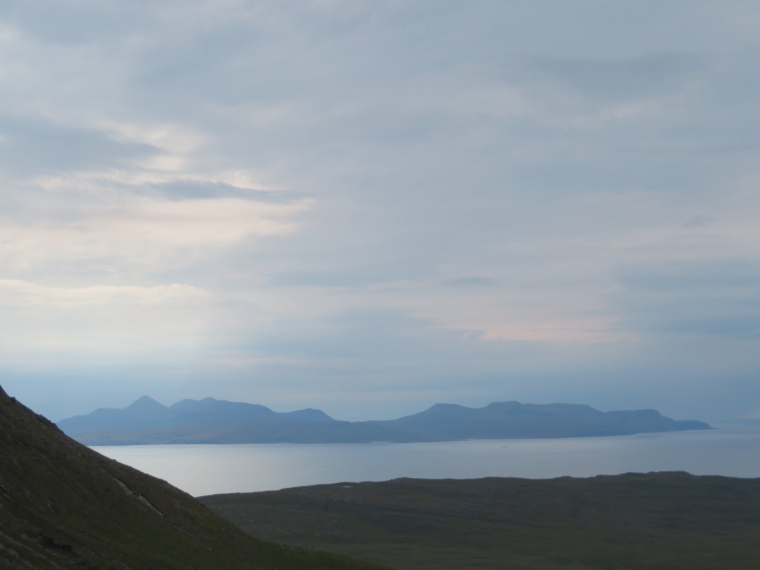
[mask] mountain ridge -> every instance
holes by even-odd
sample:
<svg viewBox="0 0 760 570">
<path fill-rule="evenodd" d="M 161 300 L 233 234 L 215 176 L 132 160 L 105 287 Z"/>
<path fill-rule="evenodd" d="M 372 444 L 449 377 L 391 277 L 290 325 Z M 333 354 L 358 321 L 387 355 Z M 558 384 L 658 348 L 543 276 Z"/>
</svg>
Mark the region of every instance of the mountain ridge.
<svg viewBox="0 0 760 570">
<path fill-rule="evenodd" d="M 76 416 L 62 420 L 57 423 L 64 432 L 73 437 L 96 431 L 123 431 L 167 429 L 175 429 L 190 426 L 204 426 L 222 423 L 236 423 L 252 421 L 333 421 L 328 415 L 318 410 L 308 409 L 282 413 L 276 412 L 262 405 L 206 398 L 202 400 L 185 399 L 168 406 L 161 404 L 149 396 L 144 395 L 125 408 L 100 408 L 88 414 Z"/>
<path fill-rule="evenodd" d="M 87 445 L 123 445 L 189 443 L 340 443 L 449 441 L 476 439 L 552 438 L 606 436 L 701 429 L 712 429 L 708 424 L 695 420 L 673 420 L 654 410 L 622 410 L 603 412 L 583 404 L 524 404 L 515 401 L 495 402 L 481 408 L 471 408 L 455 404 L 438 403 L 423 411 L 393 420 L 376 420 L 353 422 L 335 420 L 320 410 L 308 409 L 279 413 L 261 405 L 206 398 L 202 400 L 183 400 L 167 407 L 144 395 L 131 405 L 119 410 L 102 408 L 87 415 L 69 418 L 58 423 L 59 427 L 72 437 Z"/>
</svg>

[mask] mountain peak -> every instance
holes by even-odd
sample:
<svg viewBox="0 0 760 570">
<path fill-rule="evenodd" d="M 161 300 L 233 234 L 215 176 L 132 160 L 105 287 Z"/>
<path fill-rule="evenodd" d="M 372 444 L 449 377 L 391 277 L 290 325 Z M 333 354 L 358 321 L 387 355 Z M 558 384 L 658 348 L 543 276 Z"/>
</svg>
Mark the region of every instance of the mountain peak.
<svg viewBox="0 0 760 570">
<path fill-rule="evenodd" d="M 130 409 L 157 409 L 159 408 L 164 409 L 165 407 L 157 401 L 149 396 L 144 395 L 127 407 Z"/>
</svg>

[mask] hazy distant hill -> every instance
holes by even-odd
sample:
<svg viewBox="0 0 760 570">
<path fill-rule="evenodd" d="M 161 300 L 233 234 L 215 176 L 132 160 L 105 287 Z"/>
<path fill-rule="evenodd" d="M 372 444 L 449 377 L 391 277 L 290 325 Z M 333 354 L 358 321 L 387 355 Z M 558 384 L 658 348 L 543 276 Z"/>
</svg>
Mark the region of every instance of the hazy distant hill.
<svg viewBox="0 0 760 570">
<path fill-rule="evenodd" d="M 284 413 L 275 412 L 265 406 L 246 403 L 232 402 L 208 398 L 201 400 L 183 400 L 168 407 L 147 396 L 143 396 L 125 409 L 115 409 L 101 408 L 87 415 L 74 417 L 58 422 L 58 426 L 69 435 L 74 436 L 97 431 L 134 431 L 182 428 L 190 426 L 204 426 L 235 423 L 304 421 L 312 422 L 333 421 L 328 415 L 319 410 L 307 409 Z"/>
<path fill-rule="evenodd" d="M 425 411 L 395 420 L 355 422 L 336 421 L 322 411 L 310 409 L 287 413 L 278 413 L 259 405 L 221 401 L 209 398 L 200 401 L 188 400 L 166 407 L 146 396 L 124 409 L 100 409 L 88 415 L 75 417 L 59 422 L 60 428 L 79 441 L 91 445 L 190 443 L 333 443 L 446 441 L 466 439 L 545 438 L 599 436 L 711 428 L 703 422 L 673 420 L 651 410 L 601 412 L 588 406 L 564 404 L 538 405 L 513 402 L 493 403 L 483 408 L 471 408 L 450 404 L 437 404 Z"/>
<path fill-rule="evenodd" d="M 305 551 L 253 538 L 213 513 L 191 497 L 166 483 L 104 457 L 67 437 L 52 423 L 24 407 L 0 388 L 0 568 L 16 570 L 60 570 L 64 569 L 95 570 L 173 570 L 357 569 L 378 567 L 332 554 Z"/>
<path fill-rule="evenodd" d="M 760 567 L 760 479 L 696 476 L 683 473 L 653 473 L 581 478 L 565 477 L 547 480 L 496 478 L 464 480 L 398 479 L 380 483 L 345 483 L 295 488 L 269 492 L 212 496 L 199 499 L 211 508 L 256 535 L 291 544 L 318 548 L 379 561 L 406 570 L 459 570 L 463 568 L 543 570 L 754 570 Z"/>
<path fill-rule="evenodd" d="M 663 416 L 654 410 L 620 411 L 602 412 L 585 405 L 561 404 L 538 405 L 513 402 L 494 403 L 476 409 L 450 404 L 437 404 L 422 412 L 395 420 L 377 423 L 400 430 L 412 432 L 419 436 L 437 440 L 477 438 L 489 439 L 508 438 L 542 438 L 617 435 L 652 432 L 661 432 L 698 429 L 711 429 L 708 424 L 696 421 L 678 421 Z"/>
</svg>

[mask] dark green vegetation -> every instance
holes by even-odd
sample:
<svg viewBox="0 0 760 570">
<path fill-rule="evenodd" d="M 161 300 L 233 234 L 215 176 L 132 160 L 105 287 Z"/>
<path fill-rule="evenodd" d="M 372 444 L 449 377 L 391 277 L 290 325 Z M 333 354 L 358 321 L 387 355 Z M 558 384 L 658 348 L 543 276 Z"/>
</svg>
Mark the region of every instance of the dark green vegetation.
<svg viewBox="0 0 760 570">
<path fill-rule="evenodd" d="M 469 480 L 431 480 L 401 479 L 380 483 L 347 483 L 298 488 L 272 492 L 213 496 L 200 499 L 209 507 L 256 535 L 303 546 L 313 547 L 375 560 L 404 569 L 447 569 L 624 570 L 754 570 L 760 567 L 760 479 L 740 479 L 673 472 L 543 480 L 492 478 Z"/>
<path fill-rule="evenodd" d="M 146 396 L 124 409 L 100 409 L 86 416 L 80 416 L 61 421 L 59 425 L 67 434 L 88 445 L 152 444 L 165 443 L 334 443 L 447 441 L 468 439 L 545 438 L 622 435 L 711 428 L 703 422 L 673 420 L 651 410 L 601 412 L 588 406 L 564 404 L 539 405 L 510 402 L 494 403 L 478 409 L 449 404 L 437 404 L 425 411 L 395 420 L 355 422 L 336 421 L 319 410 L 310 409 L 287 413 L 277 413 L 261 405 L 221 401 L 210 398 L 201 401 L 185 400 L 167 408 Z"/>
<path fill-rule="evenodd" d="M 333 554 L 313 552 L 253 538 L 218 516 L 188 495 L 163 482 L 106 458 L 67 437 L 53 424 L 7 396 L 0 387 L 0 569 L 88 569 L 141 570 L 344 569 L 379 568 L 373 564 L 355 561 Z"/>
</svg>

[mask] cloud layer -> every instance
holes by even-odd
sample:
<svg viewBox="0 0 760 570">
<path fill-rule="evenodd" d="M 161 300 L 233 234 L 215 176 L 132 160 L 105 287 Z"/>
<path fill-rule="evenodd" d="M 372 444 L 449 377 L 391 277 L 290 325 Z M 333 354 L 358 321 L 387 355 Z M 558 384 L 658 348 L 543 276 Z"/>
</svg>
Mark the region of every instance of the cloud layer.
<svg viewBox="0 0 760 570">
<path fill-rule="evenodd" d="M 478 405 L 497 400 L 585 402 L 603 408 L 654 407 L 672 415 L 714 419 L 760 415 L 757 355 L 760 345 L 760 170 L 758 40 L 759 8 L 745 0 L 516 2 L 511 1 L 175 0 L 146 2 L 5 2 L 0 10 L 0 366 L 5 387 L 55 419 L 105 405 L 123 405 L 145 392 L 167 400 L 209 396 L 260 402 L 283 410 L 312 405 L 344 419 L 395 417 L 441 401 Z"/>
</svg>

